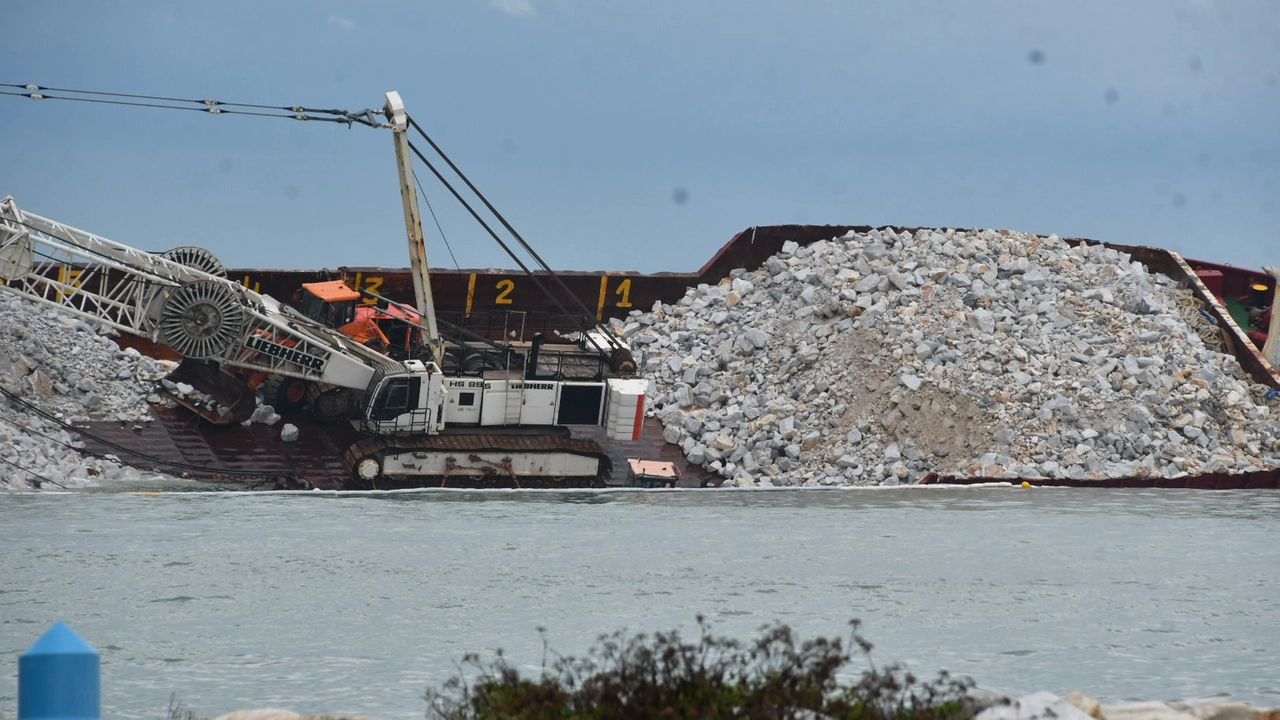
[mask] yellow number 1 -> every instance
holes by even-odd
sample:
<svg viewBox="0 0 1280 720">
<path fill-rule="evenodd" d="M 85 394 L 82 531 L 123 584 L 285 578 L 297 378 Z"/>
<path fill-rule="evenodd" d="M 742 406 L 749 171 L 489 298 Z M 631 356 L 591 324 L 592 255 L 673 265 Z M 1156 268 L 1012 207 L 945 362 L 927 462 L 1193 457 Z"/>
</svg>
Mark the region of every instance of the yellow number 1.
<svg viewBox="0 0 1280 720">
<path fill-rule="evenodd" d="M 629 294 L 631 287 L 631 279 L 628 278 L 621 281 L 615 290 L 615 294 L 621 297 L 615 307 L 624 308 L 629 308 L 633 306 L 629 300 Z"/>
</svg>

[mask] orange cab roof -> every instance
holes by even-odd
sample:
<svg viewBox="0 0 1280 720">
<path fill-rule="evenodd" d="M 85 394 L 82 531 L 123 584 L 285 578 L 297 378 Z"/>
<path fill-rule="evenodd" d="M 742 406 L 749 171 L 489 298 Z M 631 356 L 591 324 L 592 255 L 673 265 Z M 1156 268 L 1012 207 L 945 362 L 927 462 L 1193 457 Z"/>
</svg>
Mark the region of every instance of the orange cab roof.
<svg viewBox="0 0 1280 720">
<path fill-rule="evenodd" d="M 325 282 L 305 283 L 301 287 L 326 302 L 340 302 L 360 299 L 360 294 L 347 286 L 339 280 Z"/>
</svg>

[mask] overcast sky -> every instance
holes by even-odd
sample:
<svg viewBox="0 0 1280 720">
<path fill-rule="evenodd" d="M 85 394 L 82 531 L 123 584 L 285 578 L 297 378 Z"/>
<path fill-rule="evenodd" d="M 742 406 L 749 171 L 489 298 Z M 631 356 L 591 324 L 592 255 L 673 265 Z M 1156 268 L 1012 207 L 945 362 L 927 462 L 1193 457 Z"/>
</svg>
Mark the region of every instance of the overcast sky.
<svg viewBox="0 0 1280 720">
<path fill-rule="evenodd" d="M 385 91 L 399 90 L 410 112 L 554 268 L 694 271 L 737 232 L 753 225 L 804 223 L 1006 228 L 1172 248 L 1189 257 L 1253 267 L 1280 263 L 1280 8 L 1275 0 L 981 0 L 518 0 L 115 2 L 4 0 L 0 5 L 0 83 L 319 108 L 381 108 Z M 11 194 L 26 209 L 146 250 L 201 244 L 233 267 L 405 266 L 408 261 L 389 130 L 0 96 L 0 196 Z M 445 238 L 427 217 L 428 250 L 433 266 L 514 266 L 422 167 L 418 171 Z"/>
</svg>

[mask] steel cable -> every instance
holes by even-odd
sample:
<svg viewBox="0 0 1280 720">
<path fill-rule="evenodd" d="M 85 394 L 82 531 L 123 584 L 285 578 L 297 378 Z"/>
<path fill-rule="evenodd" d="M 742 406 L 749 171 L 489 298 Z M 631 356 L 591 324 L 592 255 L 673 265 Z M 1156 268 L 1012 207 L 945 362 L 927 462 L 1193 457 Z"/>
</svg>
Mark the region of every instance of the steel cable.
<svg viewBox="0 0 1280 720">
<path fill-rule="evenodd" d="M 411 116 L 406 116 L 408 123 L 430 144 L 432 148 L 446 163 L 450 168 L 465 184 L 524 249 L 551 278 L 565 295 L 576 305 L 584 320 L 592 316 L 591 312 L 572 291 L 567 285 L 516 230 L 442 150 L 424 131 Z M 571 315 L 555 295 L 548 294 L 565 315 Z M 608 343 L 615 348 L 620 347 L 609 333 L 604 333 Z M 520 262 L 506 245 L 500 242 L 511 257 Z M 426 162 L 425 158 L 415 148 L 415 152 Z M 521 267 L 532 276 L 521 262 Z"/>
<path fill-rule="evenodd" d="M 64 490 L 68 490 L 65 486 L 42 475 L 26 468 L 20 466 L 1 457 L 0 462 L 26 473 L 36 478 L 37 484 L 36 486 L 38 490 L 45 482 L 56 486 Z"/>
<path fill-rule="evenodd" d="M 565 315 L 571 315 L 561 302 L 557 296 L 550 292 L 542 282 L 500 237 L 492 228 L 466 200 L 460 194 L 414 144 L 410 142 L 408 146 L 455 198 L 472 216 L 526 274 L 538 287 Z"/>
<path fill-rule="evenodd" d="M 417 188 L 427 206 L 443 241 L 454 263 L 456 269 L 461 269 L 438 219 L 422 186 L 414 172 L 414 181 Z"/>
<path fill-rule="evenodd" d="M 0 91 L 0 95 L 22 97 L 34 100 L 48 99 L 222 114 L 236 114 L 307 121 L 311 120 L 351 124 L 357 123 L 376 128 L 390 127 L 388 123 L 374 119 L 386 115 L 384 111 L 368 109 L 354 113 L 344 110 L 234 102 L 215 100 L 50 87 L 33 84 L 16 84 L 0 83 L 0 87 L 19 89 L 27 92 Z M 431 146 L 532 258 L 550 277 L 554 283 L 579 311 L 584 332 L 589 326 L 587 320 L 593 314 L 549 266 L 412 118 L 408 117 L 408 122 Z M 559 297 L 550 291 L 461 197 L 426 159 L 421 152 L 413 148 L 418 156 L 511 257 L 563 314 L 572 316 Z M 259 110 L 281 110 L 294 114 L 286 114 L 226 109 L 235 107 Z M 620 347 L 612 336 L 606 333 L 606 344 L 614 348 Z M 72 97 L 46 94 L 50 92 L 93 97 Z M 439 230 L 439 222 L 428 200 L 428 206 Z M 457 267 L 457 261 L 446 239 L 445 243 Z M 335 117 L 320 117 L 316 115 L 331 115 Z"/>
<path fill-rule="evenodd" d="M 0 91 L 0 95 L 22 97 L 34 100 L 57 100 L 173 110 L 201 112 L 209 114 L 227 114 L 339 123 L 351 126 L 356 123 L 375 128 L 389 127 L 386 123 L 374 120 L 375 116 L 381 115 L 380 111 L 369 109 L 357 112 L 334 109 L 321 109 L 298 106 L 283 106 L 229 102 L 210 99 L 195 99 L 46 87 L 31 84 L 23 85 L 0 83 L 0 87 L 16 88 L 30 91 L 25 93 Z M 223 108 L 248 108 L 285 111 L 292 114 L 257 112 L 250 110 L 232 110 Z M 99 98 L 49 95 L 45 91 L 97 96 Z M 158 103 L 182 103 L 198 106 L 172 105 Z M 108 99 L 97 99 L 102 97 L 117 98 L 128 98 L 132 100 Z M 332 115 L 335 117 L 320 117 L 320 115 Z"/>
<path fill-rule="evenodd" d="M 21 398 L 4 388 L 0 388 L 0 392 L 13 401 L 70 432 L 87 437 L 100 444 L 121 453 L 165 467 L 177 468 L 195 476 L 216 477 L 227 475 L 247 477 L 280 477 L 260 472 L 229 469 L 212 471 L 205 466 L 167 460 L 119 444 L 63 421 Z M 15 425 L 25 432 L 30 432 L 78 452 L 102 459 L 111 460 L 107 455 L 76 447 L 70 444 L 36 430 Z"/>
</svg>

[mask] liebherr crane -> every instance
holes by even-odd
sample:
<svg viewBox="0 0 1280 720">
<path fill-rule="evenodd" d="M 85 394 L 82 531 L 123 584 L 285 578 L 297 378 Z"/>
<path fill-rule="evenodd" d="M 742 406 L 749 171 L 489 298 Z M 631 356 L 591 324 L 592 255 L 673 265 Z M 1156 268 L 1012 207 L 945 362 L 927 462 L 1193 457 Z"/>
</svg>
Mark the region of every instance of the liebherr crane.
<svg viewBox="0 0 1280 720">
<path fill-rule="evenodd" d="M 552 430 L 559 425 L 604 425 L 610 438 L 629 440 L 638 437 L 647 381 L 606 376 L 603 359 L 594 374 L 577 378 L 538 374 L 537 347 L 516 366 L 463 377 L 445 375 L 440 366 L 446 344 L 437 329 L 405 130 L 403 106 L 397 93 L 388 93 L 385 111 L 394 133 L 417 305 L 429 351 L 422 359 L 394 360 L 272 298 L 227 279 L 221 263 L 209 251 L 188 245 L 159 254 L 145 252 L 22 210 L 10 196 L 0 202 L 0 288 L 170 347 L 183 357 L 182 377 L 224 399 L 214 415 L 242 421 L 253 410 L 252 391 L 224 371 L 231 369 L 304 379 L 313 388 L 312 399 L 330 417 L 348 411 L 364 437 L 345 452 L 345 463 L 354 480 L 369 485 L 444 484 L 597 485 L 609 475 L 609 459 L 597 443 Z"/>
</svg>

